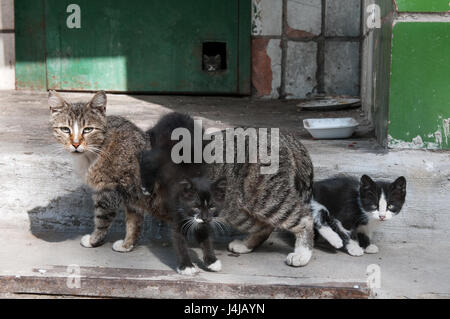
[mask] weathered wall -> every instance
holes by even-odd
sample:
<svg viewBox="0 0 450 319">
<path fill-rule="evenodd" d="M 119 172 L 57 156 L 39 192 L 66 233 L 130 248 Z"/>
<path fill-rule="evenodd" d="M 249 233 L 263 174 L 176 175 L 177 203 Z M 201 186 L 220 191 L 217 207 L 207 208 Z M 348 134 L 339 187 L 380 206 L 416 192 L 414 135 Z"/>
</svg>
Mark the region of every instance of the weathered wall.
<svg viewBox="0 0 450 319">
<path fill-rule="evenodd" d="M 14 0 L 0 0 L 0 90 L 9 89 L 15 89 L 15 73 L 14 68 L 15 64 L 14 25 Z"/>
<path fill-rule="evenodd" d="M 450 149 L 450 66 L 448 59 L 450 52 L 450 8 L 448 1 L 437 0 L 429 1 L 416 0 L 412 1 L 396 0 L 398 11 L 394 18 L 389 106 L 388 146 L 394 148 Z"/>
<path fill-rule="evenodd" d="M 255 96 L 269 98 L 306 98 L 319 94 L 360 96 L 361 4 L 361 0 L 311 0 L 307 1 L 285 0 L 253 0 L 252 19 L 252 81 Z"/>
<path fill-rule="evenodd" d="M 388 113 L 389 111 L 389 85 L 390 75 L 389 73 L 391 60 L 392 26 L 394 14 L 394 5 L 393 1 L 379 0 L 363 0 L 363 39 L 362 56 L 361 91 L 362 107 L 369 120 L 373 124 L 378 142 L 383 146 L 387 146 Z M 379 12 L 372 11 L 371 5 L 378 5 Z"/>
</svg>

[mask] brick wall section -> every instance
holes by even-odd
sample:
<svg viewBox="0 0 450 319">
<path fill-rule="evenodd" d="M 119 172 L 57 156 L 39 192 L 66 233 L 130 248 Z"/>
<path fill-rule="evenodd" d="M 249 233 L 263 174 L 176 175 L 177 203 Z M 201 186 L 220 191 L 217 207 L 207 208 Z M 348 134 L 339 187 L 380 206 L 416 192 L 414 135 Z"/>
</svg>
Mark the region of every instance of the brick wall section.
<svg viewBox="0 0 450 319">
<path fill-rule="evenodd" d="M 290 0 L 253 0 L 252 17 L 252 78 L 255 96 L 267 98 L 309 98 L 319 94 L 334 95 L 345 95 L 360 96 L 361 9 L 361 0 L 310 0 L 306 1 Z"/>
<path fill-rule="evenodd" d="M 14 0 L 0 0 L 0 90 L 11 89 L 15 89 L 15 59 L 14 26 Z"/>
</svg>

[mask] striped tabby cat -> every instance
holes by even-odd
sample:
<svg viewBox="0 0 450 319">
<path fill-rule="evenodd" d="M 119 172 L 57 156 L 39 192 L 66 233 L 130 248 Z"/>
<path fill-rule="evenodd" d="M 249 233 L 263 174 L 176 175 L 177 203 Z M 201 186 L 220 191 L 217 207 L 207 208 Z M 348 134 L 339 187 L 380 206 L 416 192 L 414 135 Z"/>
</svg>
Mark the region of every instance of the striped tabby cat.
<svg viewBox="0 0 450 319">
<path fill-rule="evenodd" d="M 312 254 L 313 240 L 313 221 L 310 209 L 312 193 L 313 167 L 308 153 L 304 146 L 291 134 L 280 134 L 279 141 L 279 168 L 276 173 L 264 175 L 260 173 L 261 163 L 223 163 L 205 164 L 205 176 L 212 182 L 225 177 L 226 183 L 225 198 L 220 206 L 220 210 L 215 212 L 213 217 L 224 220 L 242 232 L 248 233 L 248 237 L 244 240 L 234 240 L 228 245 L 229 250 L 236 253 L 248 253 L 265 241 L 276 227 L 285 229 L 293 233 L 296 237 L 295 250 L 287 256 L 287 264 L 293 266 L 303 266 L 308 263 Z M 169 118 L 179 127 L 187 128 L 192 134 L 193 120 L 188 116 L 172 112 L 169 116 L 165 116 L 161 121 L 165 121 Z M 149 160 L 149 152 L 143 156 L 142 170 L 143 185 L 151 189 L 151 183 L 154 179 L 154 173 L 146 168 L 151 166 Z M 186 256 L 180 266 L 180 271 L 187 274 L 196 273 L 193 266 Z M 192 223 L 204 222 L 192 217 Z M 194 210 L 198 208 L 194 206 L 184 210 Z M 246 138 L 246 150 L 250 148 Z M 234 151 L 237 159 L 237 147 Z M 166 127 L 170 127 L 170 123 L 166 123 Z M 179 247 L 187 247 L 184 243 Z M 225 141 L 225 131 L 222 132 Z M 159 137 L 159 143 L 164 143 Z M 165 135 L 170 137 L 170 132 Z"/>
<path fill-rule="evenodd" d="M 51 112 L 51 124 L 55 138 L 65 149 L 71 153 L 75 162 L 75 170 L 92 189 L 95 208 L 94 220 L 95 228 L 92 234 L 82 236 L 81 245 L 85 247 L 95 247 L 103 244 L 109 228 L 119 208 L 123 203 L 126 213 L 126 238 L 114 243 L 113 247 L 114 251 L 125 252 L 132 250 L 139 236 L 145 210 L 151 210 L 153 202 L 143 195 L 140 182 L 138 154 L 148 146 L 146 135 L 132 123 L 122 117 L 105 115 L 107 98 L 105 92 L 97 92 L 89 102 L 83 103 L 71 103 L 67 101 L 54 91 L 50 91 L 48 100 Z"/>
<path fill-rule="evenodd" d="M 233 252 L 242 254 L 250 252 L 265 241 L 276 228 L 287 230 L 295 235 L 296 239 L 294 252 L 288 254 L 286 261 L 288 265 L 297 267 L 307 265 L 312 255 L 314 231 L 313 220 L 310 209 L 310 204 L 312 197 L 313 173 L 313 166 L 307 150 L 296 136 L 286 132 L 280 133 L 279 140 L 279 169 L 275 174 L 260 174 L 261 164 L 244 163 L 238 164 L 216 163 L 208 166 L 208 174 L 213 181 L 222 176 L 227 179 L 227 190 L 224 205 L 219 216 L 240 231 L 249 234 L 244 240 L 235 240 L 229 243 L 228 249 Z M 270 140 L 270 134 L 267 139 Z"/>
</svg>

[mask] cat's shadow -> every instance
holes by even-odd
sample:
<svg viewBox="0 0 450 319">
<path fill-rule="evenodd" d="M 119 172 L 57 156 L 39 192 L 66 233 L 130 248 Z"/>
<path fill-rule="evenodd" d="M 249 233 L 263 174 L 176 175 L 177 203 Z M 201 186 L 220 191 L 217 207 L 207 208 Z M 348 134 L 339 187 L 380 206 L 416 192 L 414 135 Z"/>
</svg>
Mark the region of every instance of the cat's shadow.
<svg viewBox="0 0 450 319">
<path fill-rule="evenodd" d="M 143 245 L 157 258 L 163 263 L 175 271 L 177 270 L 178 264 L 175 250 L 173 248 L 170 239 L 165 240 L 153 240 L 144 244 Z M 188 248 L 188 252 L 192 262 L 200 269 L 207 272 L 211 272 L 206 266 L 203 261 L 202 251 L 195 250 L 192 248 L 199 248 L 197 244 L 193 241 L 189 241 Z M 214 247 L 217 256 L 219 260 L 222 253 L 228 252 L 225 247 L 227 247 L 221 243 L 214 243 Z"/>
<path fill-rule="evenodd" d="M 53 199 L 45 206 L 38 206 L 28 211 L 29 227 L 30 232 L 37 238 L 50 242 L 59 242 L 76 238 L 80 235 L 88 232 L 93 229 L 93 204 L 90 191 L 87 187 L 81 186 L 66 194 Z"/>
<path fill-rule="evenodd" d="M 82 235 L 90 233 L 94 229 L 93 218 L 94 209 L 90 191 L 87 187 L 81 186 L 75 190 L 51 200 L 46 206 L 38 206 L 28 211 L 29 225 L 30 232 L 36 237 L 47 242 L 61 242 L 78 238 Z M 147 215 L 144 224 L 139 245 L 144 246 L 158 259 L 173 270 L 177 269 L 177 260 L 175 252 L 172 248 L 170 234 L 166 225 Z M 289 253 L 294 245 L 295 239 L 293 235 L 287 232 L 277 232 L 277 234 L 272 234 L 269 240 L 254 250 L 266 253 L 275 252 Z M 233 254 L 227 250 L 227 243 L 236 238 L 242 238 L 243 235 L 229 230 L 228 234 L 215 234 L 214 247 L 218 257 L 225 255 L 236 257 L 243 257 L 243 255 Z M 124 213 L 120 212 L 112 225 L 110 233 L 107 238 L 107 242 L 112 242 L 125 236 L 125 230 Z M 205 266 L 202 259 L 202 254 L 200 250 L 191 248 L 199 248 L 194 240 L 190 239 L 188 247 L 192 262 L 205 271 L 209 271 Z M 338 253 L 330 245 L 316 243 L 315 248 L 328 253 Z"/>
<path fill-rule="evenodd" d="M 27 212 L 29 221 L 29 230 L 34 237 L 45 241 L 54 243 L 77 239 L 82 235 L 91 233 L 94 228 L 93 218 L 94 214 L 94 207 L 89 187 L 81 186 L 68 193 L 50 200 L 46 206 L 37 206 Z M 138 245 L 144 246 L 157 258 L 175 271 L 177 267 L 177 261 L 175 252 L 171 246 L 170 234 L 167 226 L 151 216 L 147 213 L 142 229 L 141 238 Z M 110 243 L 125 236 L 125 223 L 123 210 L 116 217 L 106 240 L 106 242 Z M 201 256 L 193 249 L 189 248 L 189 253 L 194 263 L 204 270 L 208 271 L 204 265 Z M 198 247 L 194 240 L 189 240 L 189 247 Z M 217 245 L 224 249 L 225 245 L 219 243 Z M 221 238 L 221 242 L 225 241 Z"/>
<path fill-rule="evenodd" d="M 36 237 L 48 242 L 60 242 L 77 238 L 81 235 L 91 233 L 94 228 L 93 215 L 94 217 L 94 206 L 91 196 L 92 194 L 89 188 L 85 186 L 81 186 L 66 194 L 53 199 L 45 206 L 37 206 L 27 212 L 29 221 L 29 231 Z M 123 208 L 117 215 L 110 229 L 110 233 L 124 233 L 125 227 L 125 221 Z M 152 225 L 154 228 L 156 223 L 152 217 L 147 215 L 144 222 L 143 233 L 147 233 L 151 231 Z"/>
</svg>

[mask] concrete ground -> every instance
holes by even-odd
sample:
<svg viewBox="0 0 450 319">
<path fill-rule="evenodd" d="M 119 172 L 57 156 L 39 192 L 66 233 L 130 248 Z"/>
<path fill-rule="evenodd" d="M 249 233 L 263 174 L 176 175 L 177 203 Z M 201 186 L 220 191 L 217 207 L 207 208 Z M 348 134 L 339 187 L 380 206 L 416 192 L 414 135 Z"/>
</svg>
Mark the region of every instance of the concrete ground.
<svg viewBox="0 0 450 319">
<path fill-rule="evenodd" d="M 318 179 L 341 173 L 359 176 L 364 173 L 374 177 L 392 179 L 404 174 L 408 182 L 406 204 L 400 215 L 380 228 L 375 237 L 380 254 L 355 257 L 320 247 L 315 249 L 312 262 L 304 268 L 290 268 L 284 264 L 284 257 L 292 248 L 292 238 L 280 233 L 272 235 L 268 242 L 252 254 L 236 256 L 225 250 L 229 235 L 218 236 L 217 251 L 223 263 L 223 271 L 219 273 L 202 272 L 191 279 L 174 273 L 175 257 L 166 236 L 164 227 L 160 228 L 157 221 L 147 218 L 141 245 L 126 255 L 111 251 L 111 242 L 123 236 L 123 217 L 116 220 L 107 244 L 96 249 L 84 249 L 79 244 L 80 236 L 92 229 L 92 204 L 89 190 L 77 180 L 72 169 L 70 155 L 62 152 L 51 135 L 48 125 L 48 108 L 46 104 L 46 93 L 3 91 L 0 95 L 0 239 L 3 244 L 0 250 L 0 295 L 19 296 L 31 294 L 126 297 L 293 297 L 367 297 L 367 266 L 375 264 L 380 267 L 380 288 L 373 291 L 377 297 L 408 298 L 450 297 L 450 255 L 448 197 L 450 185 L 450 153 L 409 150 L 388 152 L 377 146 L 359 110 L 326 112 L 304 112 L 298 109 L 295 101 L 265 101 L 243 98 L 172 96 L 141 96 L 109 95 L 108 114 L 124 115 L 145 130 L 154 124 L 161 114 L 173 110 L 184 111 L 204 120 L 205 125 L 214 127 L 241 126 L 279 127 L 296 131 L 310 152 Z M 313 141 L 302 128 L 301 118 L 353 116 L 363 124 L 354 138 L 338 141 Z M 81 289 L 67 288 L 67 265 L 80 265 Z M 85 98 L 87 94 L 72 93 L 64 95 L 71 99 Z M 191 252 L 194 258 L 200 254 L 195 246 Z"/>
</svg>

